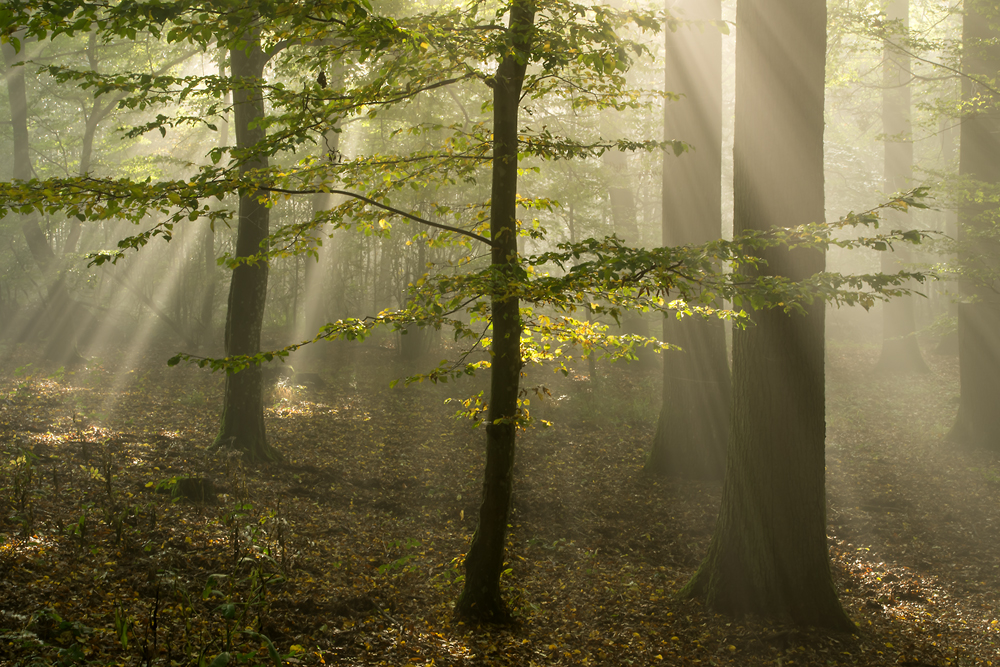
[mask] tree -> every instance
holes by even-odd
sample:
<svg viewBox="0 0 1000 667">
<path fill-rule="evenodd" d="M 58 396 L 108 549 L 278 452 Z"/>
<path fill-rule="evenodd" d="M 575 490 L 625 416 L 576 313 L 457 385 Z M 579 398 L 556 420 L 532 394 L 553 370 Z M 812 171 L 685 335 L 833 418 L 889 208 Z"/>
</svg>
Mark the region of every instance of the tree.
<svg viewBox="0 0 1000 667">
<path fill-rule="evenodd" d="M 30 154 L 30 142 L 28 126 L 28 107 L 24 68 L 19 62 L 16 50 L 11 42 L 6 41 L 1 44 L 6 70 L 6 81 L 11 113 L 11 121 L 13 133 L 13 149 L 12 162 L 14 179 L 29 180 L 33 177 L 33 170 Z M 55 261 L 56 257 L 44 233 L 39 225 L 37 212 L 33 211 L 22 215 L 21 228 L 33 259 L 40 270 L 47 271 Z"/>
<path fill-rule="evenodd" d="M 682 594 L 706 599 L 712 610 L 732 614 L 754 613 L 799 624 L 842 630 L 854 629 L 838 601 L 829 566 L 825 520 L 824 305 L 817 300 L 789 313 L 787 308 L 752 308 L 752 326 L 734 332 L 732 427 L 720 513 L 707 556 Z M 736 123 L 734 153 L 735 235 L 823 219 L 823 131 L 826 12 L 824 0 L 740 0 L 737 11 Z M 817 249 L 768 249 L 761 254 L 767 265 L 737 267 L 739 273 L 803 280 L 824 270 L 824 254 Z"/>
<path fill-rule="evenodd" d="M 266 252 L 269 233 L 269 207 L 266 194 L 250 188 L 240 193 L 235 257 L 239 263 L 233 268 L 225 329 L 225 351 L 227 355 L 252 355 L 259 352 L 267 290 L 268 260 L 259 256 Z M 233 112 L 236 149 L 248 153 L 240 163 L 240 175 L 249 175 L 268 168 L 267 154 L 254 150 L 265 138 L 264 119 L 265 115 L 261 83 L 264 78 L 264 68 L 270 58 L 263 50 L 258 28 L 251 28 L 230 48 L 230 64 L 233 81 Z M 235 372 L 227 373 L 220 430 L 214 446 L 240 450 L 251 460 L 280 460 L 283 456 L 268 443 L 264 422 L 263 391 L 263 374 L 260 365 L 252 364 Z"/>
<path fill-rule="evenodd" d="M 886 13 L 890 33 L 884 41 L 882 103 L 882 116 L 884 139 L 884 182 L 887 193 L 904 191 L 911 187 L 913 176 L 913 142 L 910 118 L 912 74 L 909 53 L 897 43 L 906 37 L 909 25 L 909 0 L 890 0 Z M 916 335 L 915 306 L 913 297 L 902 297 L 883 304 L 883 331 L 881 356 L 878 363 L 879 370 L 890 373 L 923 372 L 929 371 L 921 353 Z M 881 266 L 883 272 L 897 271 L 908 258 L 901 248 L 897 253 L 882 253 Z M 908 227 L 909 215 L 902 210 L 888 213 L 888 222 L 902 228 Z"/>
<path fill-rule="evenodd" d="M 120 218 L 143 223 L 151 212 L 164 216 L 149 229 L 120 241 L 119 250 L 96 254 L 92 263 L 118 260 L 126 249 L 139 249 L 158 235 L 169 240 L 177 223 L 205 218 L 212 223 L 229 221 L 230 213 L 206 202 L 232 192 L 239 192 L 236 249 L 228 264 L 233 271 L 228 303 L 225 342 L 227 356 L 242 357 L 258 355 L 267 292 L 269 220 L 276 178 L 268 159 L 314 139 L 309 131 L 326 124 L 326 116 L 310 110 L 316 86 L 284 96 L 284 86 L 266 87 L 264 68 L 273 57 L 287 48 L 309 44 L 334 46 L 330 35 L 358 35 L 356 47 L 361 59 L 379 42 L 390 43 L 400 33 L 390 21 L 372 19 L 364 2 L 350 0 L 305 10 L 296 4 L 253 3 L 231 12 L 211 4 L 153 3 L 141 7 L 82 5 L 68 12 L 45 3 L 30 9 L 16 3 L 5 8 L 7 46 L 17 47 L 22 40 L 12 34 L 20 25 L 25 38 L 44 38 L 87 33 L 106 39 L 134 39 L 141 30 L 168 43 L 187 42 L 201 48 L 228 48 L 231 77 L 190 77 L 60 69 L 56 80 L 95 90 L 120 106 L 134 109 L 171 108 L 189 96 L 212 100 L 199 115 L 163 114 L 128 131 L 129 137 L 191 125 L 216 129 L 209 119 L 226 114 L 224 96 L 232 91 L 236 147 L 216 147 L 209 152 L 213 165 L 200 168 L 193 177 L 157 182 L 137 182 L 79 175 L 41 190 L 52 195 L 32 208 L 47 212 L 64 211 L 81 220 Z M 277 460 L 281 455 L 268 444 L 263 419 L 263 380 L 258 363 L 229 367 L 220 430 L 214 446 L 235 448 L 253 460 Z M 329 112 L 336 118 L 359 100 L 338 97 Z M 268 88 L 272 110 L 266 115 L 262 93 Z M 277 124 L 282 132 L 270 137 L 267 128 Z M 228 152 L 230 164 L 218 165 Z"/>
<path fill-rule="evenodd" d="M 958 261 L 961 268 L 960 285 L 963 299 L 958 308 L 958 334 L 960 381 L 960 402 L 957 417 L 949 436 L 953 440 L 972 446 L 1000 450 L 1000 412 L 996 408 L 996 396 L 1000 394 L 1000 296 L 997 291 L 1000 244 L 996 230 L 997 223 L 996 194 L 1000 185 L 1000 95 L 997 84 L 997 73 L 1000 68 L 1000 20 L 994 3 L 977 0 L 966 0 L 963 14 L 962 85 L 963 102 L 960 135 L 960 174 L 963 190 L 959 207 Z"/>
<path fill-rule="evenodd" d="M 663 170 L 663 245 L 700 245 L 722 236 L 721 190 L 722 64 L 720 30 L 712 27 L 693 25 L 666 31 L 666 90 L 684 97 L 666 102 L 664 109 L 665 136 L 676 136 L 695 148 L 677 157 L 665 154 Z M 692 318 L 679 321 L 670 313 L 664 319 L 664 338 L 680 347 L 664 356 L 663 377 L 663 401 L 646 471 L 656 474 L 722 479 L 729 428 L 730 369 L 723 320 Z M 721 23 L 721 2 L 717 0 L 689 0 L 678 4 L 685 18 Z"/>
<path fill-rule="evenodd" d="M 506 532 L 513 494 L 513 476 L 520 376 L 522 366 L 521 351 L 522 326 L 518 298 L 509 293 L 510 284 L 516 282 L 522 269 L 518 263 L 517 229 L 518 111 L 534 30 L 535 8 L 533 0 L 514 0 L 510 7 L 509 40 L 492 81 L 494 125 L 493 129 L 492 190 L 490 214 L 491 264 L 497 284 L 490 298 L 492 329 L 489 408 L 486 419 L 486 460 L 478 525 L 465 561 L 466 578 L 455 609 L 459 616 L 506 621 L 507 613 L 500 591 L 500 580 L 504 564 Z"/>
</svg>

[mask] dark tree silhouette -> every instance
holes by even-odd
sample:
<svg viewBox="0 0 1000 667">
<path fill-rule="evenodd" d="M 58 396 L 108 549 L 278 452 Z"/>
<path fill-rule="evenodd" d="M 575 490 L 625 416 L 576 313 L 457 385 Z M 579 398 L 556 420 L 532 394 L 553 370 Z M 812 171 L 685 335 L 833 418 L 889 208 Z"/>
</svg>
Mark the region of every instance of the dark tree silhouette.
<svg viewBox="0 0 1000 667">
<path fill-rule="evenodd" d="M 503 570 L 506 535 L 513 490 L 517 404 L 522 363 L 520 341 L 522 328 L 518 299 L 507 294 L 506 283 L 517 280 L 519 270 L 516 231 L 518 147 L 518 112 L 532 36 L 535 10 L 532 0 L 513 0 L 509 22 L 510 48 L 503 56 L 492 82 L 494 109 L 491 209 L 490 218 L 492 247 L 491 264 L 496 273 L 497 288 L 491 298 L 492 327 L 490 397 L 486 423 L 486 461 L 478 525 L 465 561 L 466 579 L 455 609 L 459 616 L 490 621 L 507 620 L 508 613 L 500 591 L 500 578 Z"/>
<path fill-rule="evenodd" d="M 664 116 L 665 136 L 682 140 L 695 148 L 677 157 L 665 152 L 663 174 L 663 244 L 667 246 L 704 243 L 721 237 L 721 89 L 722 85 L 721 34 L 717 29 L 692 26 L 666 32 L 666 90 L 683 95 L 682 99 L 666 102 Z M 663 401 L 646 471 L 695 478 L 722 479 L 729 428 L 730 371 L 723 320 L 690 318 L 680 322 L 669 316 L 664 321 L 664 339 L 683 348 L 664 355 Z M 721 20 L 720 0 L 688 0 L 673 6 L 683 10 L 685 19 Z"/>
<path fill-rule="evenodd" d="M 252 364 L 237 373 L 227 373 L 221 427 L 214 446 L 236 449 L 252 460 L 280 460 L 282 455 L 268 443 L 264 424 L 263 403 L 263 375 L 260 365 Z M 225 333 L 225 351 L 227 356 L 257 354 L 260 350 L 261 335 L 267 292 L 268 262 L 263 259 L 240 263 L 233 271 L 230 287 Z M 254 122 L 264 116 L 263 98 L 260 84 L 268 57 L 261 48 L 259 35 L 248 32 L 244 43 L 235 45 L 230 52 L 230 64 L 234 85 L 234 127 L 238 150 L 246 150 L 264 139 L 265 130 Z M 247 192 L 240 195 L 236 248 L 236 259 L 256 256 L 265 250 L 269 231 L 269 209 L 256 192 Z M 241 173 L 267 168 L 267 156 L 261 153 L 241 163 Z"/>
<path fill-rule="evenodd" d="M 962 268 L 961 291 L 965 301 L 958 306 L 958 336 L 961 399 L 958 414 L 950 435 L 953 440 L 969 445 L 1000 450 L 1000 413 L 995 401 L 1000 393 L 1000 297 L 997 266 L 1000 261 L 1000 241 L 997 237 L 997 208 L 988 201 L 1000 186 L 1000 99 L 994 86 L 1000 65 L 1000 31 L 996 27 L 999 13 L 995 4 L 981 0 L 966 0 L 963 24 L 963 114 L 960 132 L 960 174 L 968 188 L 959 210 L 959 263 Z"/>
<path fill-rule="evenodd" d="M 802 314 L 776 309 L 751 311 L 753 325 L 734 333 L 733 414 L 721 510 L 707 556 L 683 593 L 703 598 L 713 610 L 736 615 L 752 613 L 797 624 L 844 630 L 854 627 L 842 609 L 832 581 L 826 540 L 825 489 L 824 303 L 814 303 Z M 739 0 L 737 18 L 736 120 L 734 153 L 735 233 L 824 220 L 823 144 L 826 11 L 825 0 Z M 765 253 L 761 273 L 801 279 L 824 269 L 825 259 L 821 251 L 774 249 Z"/>
</svg>

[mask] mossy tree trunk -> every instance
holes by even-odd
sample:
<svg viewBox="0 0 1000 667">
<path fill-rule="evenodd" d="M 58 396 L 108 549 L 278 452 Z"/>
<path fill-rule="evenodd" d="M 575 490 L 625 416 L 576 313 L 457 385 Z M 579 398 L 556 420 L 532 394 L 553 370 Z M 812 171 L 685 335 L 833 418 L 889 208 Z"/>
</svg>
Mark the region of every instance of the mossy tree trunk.
<svg viewBox="0 0 1000 667">
<path fill-rule="evenodd" d="M 227 373 L 221 427 L 214 446 L 241 451 L 247 459 L 258 461 L 281 460 L 281 454 L 268 443 L 264 423 L 262 368 L 253 364 L 239 372 Z M 260 352 L 261 335 L 267 292 L 268 266 L 266 258 L 237 265 L 233 271 L 230 288 L 225 329 L 225 355 L 253 355 Z M 247 34 L 245 44 L 230 50 L 230 64 L 234 85 L 234 126 L 238 151 L 246 151 L 265 138 L 264 129 L 252 122 L 265 116 L 261 86 L 266 58 L 256 34 Z M 265 251 L 269 230 L 269 208 L 263 203 L 259 192 L 243 192 L 240 197 L 235 257 L 240 258 L 252 257 Z M 262 155 L 243 161 L 240 171 L 244 174 L 267 167 L 267 158 Z"/>
<path fill-rule="evenodd" d="M 518 153 L 518 112 L 534 21 L 534 4 L 529 0 L 514 0 L 510 11 L 508 51 L 503 55 L 492 83 L 494 98 L 494 126 L 491 207 L 491 262 L 496 279 L 491 308 L 492 327 L 490 397 L 486 421 L 486 459 L 479 519 L 465 563 L 466 579 L 455 610 L 458 617 L 493 622 L 507 621 L 509 614 L 500 590 L 500 580 L 504 567 L 506 535 L 513 493 L 517 404 L 522 363 L 520 346 L 521 326 L 518 299 L 507 295 L 507 285 L 516 280 L 523 271 L 519 266 L 516 238 L 516 208 Z"/>
<path fill-rule="evenodd" d="M 679 100 L 666 102 L 664 113 L 665 138 L 684 140 L 695 149 L 676 158 L 671 152 L 664 155 L 662 244 L 669 246 L 704 243 L 722 237 L 721 188 L 721 90 L 722 86 L 721 33 L 714 28 L 682 27 L 675 32 L 666 31 L 665 81 L 667 91 L 685 95 Z M 680 321 L 668 314 L 664 322 L 664 340 L 682 348 L 664 353 L 663 380 L 663 401 L 646 471 L 652 474 L 718 480 L 723 476 L 729 431 L 730 368 L 723 321 L 693 317 Z M 721 20 L 720 0 L 686 0 L 672 6 L 683 10 L 686 19 Z"/>
<path fill-rule="evenodd" d="M 732 615 L 755 614 L 785 622 L 848 631 L 855 628 L 840 605 L 830 572 L 825 516 L 824 303 L 809 306 L 806 314 L 788 314 L 779 309 L 751 312 L 753 325 L 734 333 L 733 414 L 721 509 L 707 556 L 683 593 L 705 599 L 712 610 Z M 823 133 L 826 9 L 824 0 L 740 0 L 737 12 L 736 120 L 734 154 L 735 233 L 824 220 Z M 775 250 L 766 254 L 766 273 L 801 279 L 825 268 L 825 258 L 822 252 Z"/>
<path fill-rule="evenodd" d="M 960 287 L 963 299 L 958 308 L 958 340 L 961 395 L 958 414 L 949 438 L 962 444 L 1000 451 L 1000 412 L 997 408 L 997 398 L 1000 394 L 1000 241 L 997 231 L 1000 216 L 994 198 L 1000 190 L 1000 100 L 991 87 L 980 85 L 979 81 L 996 83 L 1000 62 L 1000 30 L 996 29 L 1000 14 L 995 4 L 984 0 L 966 0 L 963 24 L 963 95 L 965 112 L 960 129 L 960 173 L 969 189 L 960 205 L 958 229 L 959 263 L 962 268 Z"/>
</svg>

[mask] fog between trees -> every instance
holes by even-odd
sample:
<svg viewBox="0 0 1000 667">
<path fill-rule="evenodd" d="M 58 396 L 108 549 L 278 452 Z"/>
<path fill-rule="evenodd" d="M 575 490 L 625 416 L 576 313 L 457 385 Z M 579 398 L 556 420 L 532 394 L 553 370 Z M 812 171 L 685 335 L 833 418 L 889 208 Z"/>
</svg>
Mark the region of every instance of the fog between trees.
<svg viewBox="0 0 1000 667">
<path fill-rule="evenodd" d="M 370 402 L 404 442 L 408 419 L 444 418 L 477 453 L 471 522 L 450 558 L 448 586 L 435 588 L 462 624 L 530 622 L 512 573 L 532 523 L 545 524 L 520 461 L 522 438 L 560 438 L 599 416 L 587 439 L 611 426 L 624 447 L 643 452 L 628 483 L 682 485 L 718 513 L 696 556 L 657 597 L 738 618 L 856 635 L 859 625 L 828 519 L 829 428 L 854 381 L 881 387 L 959 385 L 934 446 L 965 459 L 958 467 L 992 470 L 1000 432 L 997 416 L 996 190 L 999 179 L 997 8 L 975 0 L 949 7 L 896 0 L 884 5 L 795 0 L 685 0 L 660 6 L 532 2 L 456 5 L 332 3 L 123 3 L 97 6 L 13 2 L 0 9 L 7 94 L 0 138 L 10 158 L 1 185 L 0 295 L 11 395 L 57 419 L 43 398 L 100 378 L 100 407 L 33 431 L 16 419 L 8 423 L 7 510 L 9 570 L 18 572 L 42 538 L 97 555 L 100 541 L 83 527 L 98 505 L 117 545 L 150 545 L 159 497 L 136 505 L 114 489 L 129 456 L 150 475 L 161 459 L 139 452 L 149 437 L 123 438 L 122 410 L 134 376 L 156 363 L 198 389 L 197 409 L 167 388 L 180 413 L 210 410 L 198 426 L 142 423 L 142 429 L 183 431 L 203 463 L 139 486 L 174 491 L 174 504 L 219 502 L 218 524 L 236 557 L 227 578 L 249 582 L 247 590 L 204 587 L 222 599 L 226 641 L 184 639 L 184 657 L 202 665 L 259 644 L 272 661 L 297 653 L 266 632 L 268 580 L 295 580 L 284 532 L 247 542 L 253 522 L 290 525 L 253 493 L 261 474 L 294 479 L 285 496 L 341 465 L 310 422 L 314 404 Z M 44 484 L 46 461 L 90 455 L 91 444 L 103 452 L 90 477 L 104 480 L 104 495 L 84 506 L 76 532 L 38 517 L 44 498 L 63 486 L 57 472 Z M 169 658 L 151 630 L 117 602 L 114 624 L 120 650 L 150 664 Z M 38 625 L 67 623 L 58 611 L 11 610 L 48 656 L 74 657 L 86 641 L 56 642 Z M 831 351 L 852 359 L 850 381 L 828 382 Z M 151 582 L 180 581 L 166 565 L 143 561 Z M 377 458 L 385 445 L 358 434 L 352 445 Z M 363 609 L 406 627 L 368 593 Z"/>
</svg>

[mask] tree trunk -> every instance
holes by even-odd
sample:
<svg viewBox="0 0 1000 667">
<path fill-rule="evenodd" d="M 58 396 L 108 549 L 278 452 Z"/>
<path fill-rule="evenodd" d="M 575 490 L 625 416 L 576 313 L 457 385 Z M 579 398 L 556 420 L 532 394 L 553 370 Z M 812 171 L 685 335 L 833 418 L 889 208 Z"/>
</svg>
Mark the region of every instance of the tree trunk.
<svg viewBox="0 0 1000 667">
<path fill-rule="evenodd" d="M 455 609 L 459 617 L 498 622 L 506 621 L 509 616 L 500 591 L 500 579 L 503 571 L 507 526 L 512 499 L 517 405 L 521 367 L 520 338 L 522 329 L 517 298 L 505 297 L 505 284 L 516 280 L 523 271 L 518 264 L 516 229 L 516 208 L 518 153 L 518 115 L 520 96 L 526 69 L 526 53 L 530 47 L 534 20 L 534 6 L 531 0 L 513 0 L 508 30 L 512 50 L 503 56 L 492 83 L 494 95 L 494 129 L 491 206 L 491 263 L 498 285 L 492 297 L 491 388 L 486 424 L 486 460 L 479 522 L 465 561 L 466 579 Z"/>
<path fill-rule="evenodd" d="M 910 119 L 911 93 L 909 82 L 911 78 L 909 55 L 890 39 L 886 38 L 883 65 L 882 111 L 884 139 L 884 176 L 885 188 L 888 193 L 903 191 L 912 186 L 913 148 Z M 877 369 L 886 373 L 930 372 L 920 352 L 916 332 L 914 296 L 904 296 L 883 303 L 883 320 L 882 351 Z M 887 20 L 901 22 L 902 29 L 899 34 L 904 35 L 909 23 L 909 0 L 891 0 L 887 8 Z M 909 253 L 900 248 L 892 252 L 881 253 L 881 271 L 888 273 L 899 272 L 907 261 Z M 900 211 L 887 211 L 886 220 L 894 229 L 906 229 L 910 227 L 908 213 Z"/>
<path fill-rule="evenodd" d="M 253 364 L 237 373 L 227 373 L 221 427 L 214 446 L 240 450 L 248 460 L 281 460 L 281 454 L 268 444 L 264 423 L 262 368 Z M 233 270 L 229 295 L 225 332 L 225 355 L 252 355 L 260 352 L 261 331 L 267 294 L 268 263 L 265 259 L 250 263 L 242 263 Z M 260 84 L 267 59 L 261 48 L 258 34 L 247 34 L 245 48 L 235 48 L 230 51 L 230 64 L 234 85 L 234 120 L 237 148 L 247 150 L 265 138 L 264 131 L 260 126 L 251 127 L 252 122 L 264 116 L 263 100 Z M 240 196 L 236 248 L 236 258 L 250 257 L 265 251 L 269 230 L 269 208 L 259 200 L 260 192 L 247 192 Z M 241 164 L 241 173 L 267 168 L 267 158 L 260 155 Z"/>
<path fill-rule="evenodd" d="M 754 324 L 734 333 L 733 415 L 721 510 L 707 557 L 682 593 L 704 598 L 715 611 L 736 615 L 752 613 L 790 623 L 847 631 L 855 629 L 839 603 L 830 572 L 825 518 L 824 303 L 809 305 L 806 314 L 787 314 L 780 309 L 750 312 Z M 736 120 L 734 154 L 735 233 L 824 220 L 823 143 L 823 101 L 825 58 L 826 14 L 825 0 L 740 0 L 737 16 Z M 766 273 L 802 279 L 825 268 L 823 252 L 776 249 L 764 254 Z"/>
<path fill-rule="evenodd" d="M 30 142 L 27 119 L 28 109 L 24 67 L 14 65 L 24 59 L 23 52 L 25 43 L 23 31 L 18 35 L 22 45 L 22 53 L 18 54 L 8 41 L 1 44 L 6 70 L 6 81 L 10 107 L 13 144 L 13 153 L 12 178 L 22 180 L 30 180 L 34 176 L 30 156 Z M 35 264 L 44 273 L 54 266 L 56 256 L 45 234 L 39 225 L 37 212 L 21 216 L 21 229 Z"/>
<path fill-rule="evenodd" d="M 641 244 L 637 215 L 636 197 L 632 189 L 626 153 L 613 149 L 604 153 L 602 158 L 609 181 L 608 194 L 614 233 L 629 246 L 636 247 Z M 627 311 L 622 314 L 620 329 L 622 333 L 649 337 L 649 323 L 642 313 Z M 637 359 L 634 370 L 647 371 L 656 363 L 654 353 L 648 348 L 642 347 L 634 351 Z M 613 123 L 605 123 L 610 131 L 605 133 L 605 137 L 613 137 L 618 132 L 613 128 Z"/>
<path fill-rule="evenodd" d="M 995 28 L 998 18 L 995 4 L 980 0 L 966 0 L 963 27 L 963 95 L 966 112 L 962 120 L 960 132 L 960 175 L 970 189 L 960 203 L 958 233 L 959 261 L 962 271 L 960 284 L 963 301 L 958 308 L 958 338 L 961 397 L 957 419 L 948 437 L 960 443 L 1000 451 L 1000 412 L 996 404 L 1000 391 L 1000 296 L 997 264 L 1000 257 L 1000 240 L 997 236 L 998 213 L 995 203 L 989 203 L 1000 187 L 1000 99 L 990 90 L 972 80 L 994 81 L 1000 64 L 1000 32 Z"/>
<path fill-rule="evenodd" d="M 218 268 L 215 250 L 215 232 L 213 224 L 205 221 L 201 233 L 202 270 L 204 274 L 204 280 L 200 297 L 200 304 L 196 337 L 200 347 L 208 344 L 212 335 L 212 326 L 215 309 L 215 297 L 218 280 Z M 228 147 L 230 138 L 230 126 L 228 113 L 220 119 L 219 132 L 219 147 Z M 226 60 L 224 51 L 220 51 L 219 56 L 218 74 L 221 78 L 226 76 Z M 225 102 L 229 103 L 231 93 L 227 93 Z"/>
<path fill-rule="evenodd" d="M 678 157 L 665 153 L 663 173 L 663 244 L 669 246 L 704 243 L 722 237 L 721 188 L 721 90 L 722 84 L 721 33 L 712 28 L 681 27 L 677 32 L 666 32 L 666 90 L 685 95 L 681 100 L 666 103 L 664 111 L 665 138 L 681 139 L 691 144 L 695 149 Z M 722 479 L 725 465 L 725 454 L 729 435 L 730 371 L 723 321 L 693 317 L 680 321 L 668 315 L 664 322 L 664 339 L 683 349 L 664 353 L 663 402 L 646 471 L 658 475 L 670 474 L 689 478 Z M 721 20 L 720 0 L 687 0 L 676 7 L 684 9 L 686 18 Z"/>
<path fill-rule="evenodd" d="M 45 341 L 42 353 L 47 360 L 58 365 L 76 364 L 84 361 L 78 351 L 78 331 L 94 330 L 94 319 L 84 306 L 72 298 L 66 284 L 65 276 L 57 277 L 57 257 L 48 237 L 39 225 L 39 215 L 35 212 L 19 216 L 22 232 L 35 264 L 43 276 L 43 281 L 52 280 L 47 289 L 44 299 L 37 312 L 25 321 L 17 323 L 19 339 L 35 341 L 41 339 Z M 30 180 L 35 176 L 30 156 L 30 137 L 28 129 L 28 108 L 24 67 L 14 65 L 24 59 L 24 32 L 18 35 L 22 45 L 22 53 L 17 53 L 9 42 L 2 43 L 2 48 L 11 116 L 13 147 L 12 178 L 22 180 Z"/>
<path fill-rule="evenodd" d="M 416 324 L 409 324 L 404 331 L 400 331 L 400 357 L 407 368 L 413 367 L 421 361 L 428 351 L 427 346 L 429 332 L 427 327 L 422 327 Z M 417 246 L 415 265 L 406 272 L 407 282 L 412 285 L 425 274 L 427 270 L 426 248 L 427 244 L 421 239 Z"/>
</svg>

